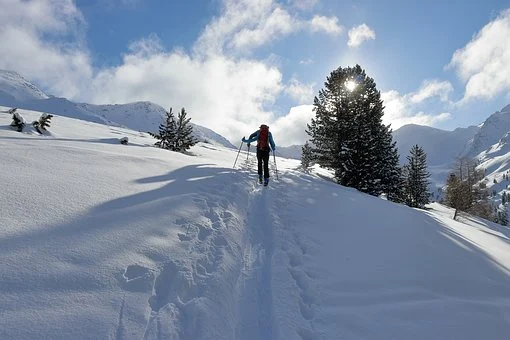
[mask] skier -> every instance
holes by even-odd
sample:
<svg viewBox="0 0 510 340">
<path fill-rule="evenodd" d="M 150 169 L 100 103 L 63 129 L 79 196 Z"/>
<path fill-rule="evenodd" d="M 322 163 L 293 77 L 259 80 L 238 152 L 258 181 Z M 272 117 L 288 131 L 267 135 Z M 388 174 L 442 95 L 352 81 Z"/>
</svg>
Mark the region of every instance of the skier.
<svg viewBox="0 0 510 340">
<path fill-rule="evenodd" d="M 269 182 L 269 157 L 271 149 L 275 153 L 275 144 L 271 133 L 268 126 L 263 123 L 258 130 L 250 135 L 248 139 L 242 138 L 242 142 L 246 142 L 249 148 L 251 142 L 257 141 L 257 151 L 258 169 L 259 183 L 262 184 L 262 178 L 264 178 L 264 185 L 267 186 Z"/>
</svg>

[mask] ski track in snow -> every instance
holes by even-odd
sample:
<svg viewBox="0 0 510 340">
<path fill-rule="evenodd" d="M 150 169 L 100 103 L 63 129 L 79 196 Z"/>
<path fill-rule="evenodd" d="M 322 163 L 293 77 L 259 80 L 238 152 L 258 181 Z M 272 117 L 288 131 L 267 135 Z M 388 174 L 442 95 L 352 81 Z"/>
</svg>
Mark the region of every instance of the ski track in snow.
<svg viewBox="0 0 510 340">
<path fill-rule="evenodd" d="M 239 162 L 241 169 L 234 172 L 235 182 L 215 184 L 204 193 L 195 196 L 192 201 L 204 214 L 195 220 L 176 219 L 174 223 L 180 228 L 177 236 L 187 259 L 194 259 L 191 263 L 177 258 L 169 260 L 153 259 L 161 265 L 154 271 L 139 265 L 131 265 L 126 268 L 122 278 L 132 288 L 152 282 L 152 292 L 148 300 L 148 312 L 146 328 L 143 335 L 143 339 L 225 339 L 230 326 L 230 339 L 278 339 L 275 327 L 272 288 L 274 229 L 278 227 L 279 219 L 276 215 L 274 207 L 280 202 L 278 181 L 272 181 L 267 188 L 256 183 L 256 165 L 252 159 Z M 126 303 L 123 299 L 115 339 L 122 339 L 128 331 L 123 324 L 123 316 Z M 232 295 L 232 301 L 217 301 L 223 296 Z M 241 199 L 236 203 L 222 197 L 237 197 Z M 206 327 L 212 324 L 217 326 L 217 331 Z M 234 235 L 239 239 L 232 239 L 232 228 L 236 228 Z M 218 313 L 211 316 L 209 310 L 214 310 Z M 225 295 L 216 292 L 225 291 Z"/>
<path fill-rule="evenodd" d="M 287 299 L 290 300 L 297 295 L 298 297 L 297 301 L 290 303 L 298 306 L 301 320 L 298 328 L 294 330 L 296 334 L 284 334 L 290 336 L 304 340 L 317 340 L 322 338 L 315 328 L 314 324 L 318 300 L 314 288 L 313 276 L 303 268 L 304 261 L 309 247 L 302 237 L 293 227 L 292 217 L 282 213 L 279 217 L 282 221 L 280 224 L 281 230 L 280 234 L 282 239 L 281 250 L 283 254 L 283 258 L 287 260 L 286 269 L 290 275 L 294 284 L 294 294 L 287 292 Z M 289 171 L 285 173 L 282 183 L 279 187 L 280 195 L 278 201 L 279 210 L 285 213 L 286 209 L 287 195 L 289 195 L 289 187 L 286 183 L 288 178 L 290 184 L 296 179 L 292 171 Z"/>
<path fill-rule="evenodd" d="M 274 339 L 274 330 L 272 288 L 272 264 L 273 242 L 273 222 L 271 204 L 273 203 L 269 195 L 277 193 L 270 187 L 264 187 L 256 182 L 257 177 L 253 176 L 249 198 L 249 202 L 247 214 L 247 237 L 243 249 L 243 269 L 237 285 L 239 304 L 240 319 L 236 331 L 235 339 Z M 253 161 L 244 165 L 252 168 L 256 168 Z"/>
</svg>

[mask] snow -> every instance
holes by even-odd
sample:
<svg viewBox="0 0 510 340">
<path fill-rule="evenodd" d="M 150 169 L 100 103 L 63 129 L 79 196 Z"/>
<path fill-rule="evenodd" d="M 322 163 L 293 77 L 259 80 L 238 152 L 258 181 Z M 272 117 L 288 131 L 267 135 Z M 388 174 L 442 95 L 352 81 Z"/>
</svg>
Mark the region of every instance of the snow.
<svg viewBox="0 0 510 340">
<path fill-rule="evenodd" d="M 435 203 L 426 211 L 416 210 L 340 186 L 328 180 L 329 172 L 313 167 L 311 174 L 302 173 L 299 161 L 277 157 L 278 181 L 273 174 L 268 188 L 256 184 L 254 152 L 241 151 L 236 169 L 232 168 L 238 150 L 199 142 L 187 155 L 154 148 L 154 140 L 146 133 L 54 115 L 48 134 L 40 135 L 28 127 L 22 134 L 9 127 L 12 115 L 0 113 L 0 339 L 15 339 L 325 339 L 507 339 L 510 328 L 510 229 L 464 215 L 454 222 L 452 210 Z M 41 112 L 19 110 L 28 122 L 40 118 Z M 128 146 L 118 142 L 128 136 Z"/>
<path fill-rule="evenodd" d="M 4 70 L 0 70 L 0 100 L 15 100 L 24 101 L 36 99 L 45 99 L 49 97 L 43 92 L 39 89 L 32 83 L 28 81 L 21 76 L 17 73 L 12 71 Z"/>
</svg>

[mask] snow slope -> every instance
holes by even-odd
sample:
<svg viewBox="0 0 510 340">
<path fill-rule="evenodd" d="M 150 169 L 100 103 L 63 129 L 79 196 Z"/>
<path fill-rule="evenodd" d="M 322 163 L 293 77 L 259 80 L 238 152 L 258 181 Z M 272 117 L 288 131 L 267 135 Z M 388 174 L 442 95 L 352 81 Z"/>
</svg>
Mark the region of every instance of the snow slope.
<svg viewBox="0 0 510 340">
<path fill-rule="evenodd" d="M 277 158 L 279 180 L 274 174 L 268 188 L 257 186 L 253 154 L 240 153 L 235 170 L 231 169 L 238 151 L 201 142 L 185 155 L 151 147 L 154 140 L 140 132 L 57 116 L 53 118 L 49 134 L 41 136 L 29 128 L 21 134 L 9 128 L 11 116 L 0 113 L 0 339 L 305 339 L 507 339 L 510 331 L 510 229 L 484 221 L 464 218 L 461 223 L 451 220 L 453 212 L 437 204 L 428 211 L 414 210 L 337 185 L 314 174 L 303 174 L 296 160 Z M 19 110 L 28 122 L 37 119 L 41 113 Z M 130 144 L 120 145 L 117 138 L 129 136 Z"/>
<path fill-rule="evenodd" d="M 0 70 L 0 99 L 3 103 L 3 105 L 14 105 L 10 103 L 7 103 L 7 101 L 24 101 L 38 99 L 44 99 L 49 98 L 44 92 L 39 89 L 32 83 L 23 78 L 22 76 L 15 72 L 6 70 Z"/>
</svg>

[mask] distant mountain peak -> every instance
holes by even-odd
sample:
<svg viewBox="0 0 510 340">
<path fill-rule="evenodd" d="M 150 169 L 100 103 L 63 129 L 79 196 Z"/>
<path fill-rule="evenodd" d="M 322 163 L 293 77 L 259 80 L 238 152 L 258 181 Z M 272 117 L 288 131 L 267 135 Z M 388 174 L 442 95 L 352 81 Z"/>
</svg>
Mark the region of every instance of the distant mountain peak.
<svg viewBox="0 0 510 340">
<path fill-rule="evenodd" d="M 11 97 L 19 101 L 25 101 L 27 100 L 46 99 L 50 97 L 47 95 L 31 82 L 27 80 L 18 73 L 13 71 L 5 70 L 0 69 L 0 98 L 5 97 Z"/>
</svg>

